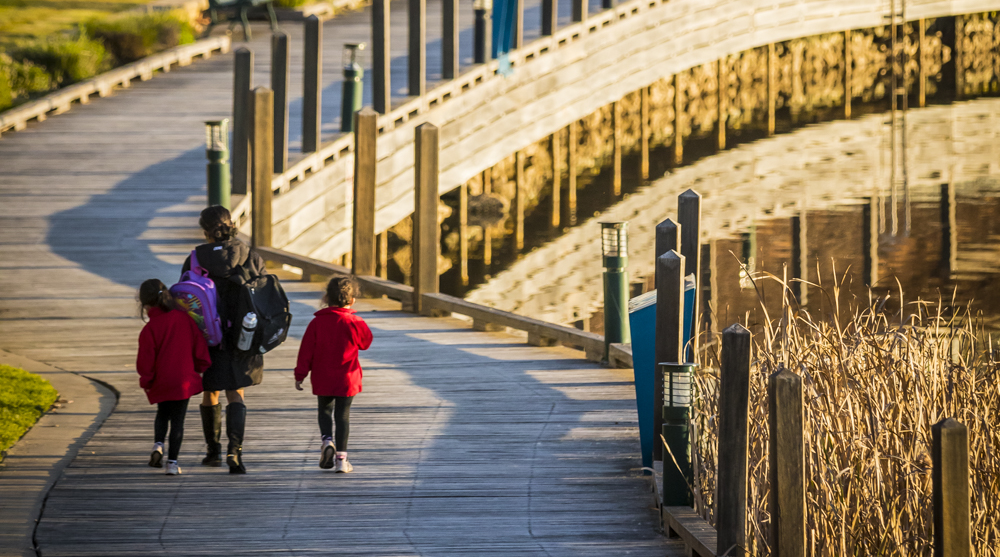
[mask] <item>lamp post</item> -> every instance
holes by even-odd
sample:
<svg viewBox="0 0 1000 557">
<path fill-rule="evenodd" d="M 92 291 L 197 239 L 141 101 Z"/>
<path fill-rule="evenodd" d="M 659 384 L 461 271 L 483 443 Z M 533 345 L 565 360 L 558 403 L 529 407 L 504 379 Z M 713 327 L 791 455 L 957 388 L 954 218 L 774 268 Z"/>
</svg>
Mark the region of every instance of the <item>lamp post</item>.
<svg viewBox="0 0 1000 557">
<path fill-rule="evenodd" d="M 665 451 L 663 457 L 663 506 L 690 506 L 692 501 L 690 486 L 692 482 L 692 472 L 690 460 L 689 426 L 690 412 L 693 396 L 693 374 L 697 365 L 692 363 L 659 363 L 659 372 L 663 374 L 664 404 L 662 411 L 663 419 L 662 434 L 669 451 Z"/>
<path fill-rule="evenodd" d="M 209 161 L 207 165 L 208 206 L 220 205 L 228 209 L 230 208 L 230 195 L 231 189 L 228 159 L 229 153 L 228 138 L 229 140 L 228 119 L 213 121 L 206 121 L 206 156 Z"/>
<path fill-rule="evenodd" d="M 474 63 L 478 64 L 485 63 L 492 59 L 492 51 L 491 46 L 492 36 L 491 15 L 493 4 L 492 0 L 474 0 L 473 4 L 474 10 Z"/>
<path fill-rule="evenodd" d="M 605 350 L 604 359 L 607 360 L 610 345 L 614 343 L 627 343 L 631 341 L 628 320 L 628 277 L 626 268 L 628 263 L 627 234 L 628 222 L 602 222 L 602 260 L 604 268 L 604 318 Z"/>
<path fill-rule="evenodd" d="M 361 109 L 363 100 L 363 69 L 357 62 L 357 52 L 365 48 L 365 43 L 345 43 L 343 53 L 343 85 L 341 119 L 341 132 L 354 132 L 354 113 Z"/>
</svg>

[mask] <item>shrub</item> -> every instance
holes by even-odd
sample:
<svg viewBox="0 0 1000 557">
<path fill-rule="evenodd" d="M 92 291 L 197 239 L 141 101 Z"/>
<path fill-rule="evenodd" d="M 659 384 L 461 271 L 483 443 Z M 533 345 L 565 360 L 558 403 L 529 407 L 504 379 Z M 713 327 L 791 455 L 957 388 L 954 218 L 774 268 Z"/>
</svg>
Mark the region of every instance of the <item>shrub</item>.
<svg viewBox="0 0 1000 557">
<path fill-rule="evenodd" d="M 0 365 L 0 384 L 4 385 L 0 392 L 0 460 L 3 453 L 22 437 L 26 431 L 32 427 L 41 415 L 49 409 L 59 396 L 56 390 L 45 380 L 38 376 L 10 366 Z"/>
<path fill-rule="evenodd" d="M 145 14 L 135 14 L 92 20 L 83 26 L 86 35 L 100 41 L 112 55 L 118 64 L 130 63 L 168 48 L 193 42 L 196 35 L 191 24 L 176 14 L 168 12 L 156 12 Z"/>
<path fill-rule="evenodd" d="M 0 53 L 0 110 L 4 110 L 34 95 L 47 92 L 52 89 L 52 79 L 45 69 L 34 64 L 29 61 L 19 62 L 4 54 Z"/>
<path fill-rule="evenodd" d="M 278 7 L 289 8 L 294 8 L 302 6 L 307 4 L 312 3 L 312 0 L 275 0 L 274 4 Z"/>
<path fill-rule="evenodd" d="M 96 75 L 106 68 L 106 52 L 102 43 L 83 37 L 76 39 L 57 38 L 24 43 L 14 48 L 11 58 L 22 63 L 27 62 L 45 69 L 55 84 L 64 85 L 87 79 Z"/>
</svg>

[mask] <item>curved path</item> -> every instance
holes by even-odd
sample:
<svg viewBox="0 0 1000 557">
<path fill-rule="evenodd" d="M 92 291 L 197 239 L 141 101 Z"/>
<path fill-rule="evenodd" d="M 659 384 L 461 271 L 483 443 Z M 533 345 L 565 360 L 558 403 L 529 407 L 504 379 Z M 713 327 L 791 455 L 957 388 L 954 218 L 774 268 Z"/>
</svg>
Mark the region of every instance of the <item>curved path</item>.
<svg viewBox="0 0 1000 557">
<path fill-rule="evenodd" d="M 184 256 L 198 241 L 197 215 L 205 200 L 201 121 L 228 114 L 231 90 L 231 57 L 224 56 L 174 71 L 0 140 L 0 349 L 104 381 L 121 392 L 117 409 L 64 472 L 48 498 L 35 537 L 41 555 L 217 555 L 327 553 L 386 555 L 649 555 L 680 554 L 675 545 L 658 534 L 646 481 L 640 476 L 631 372 L 598 368 L 568 349 L 528 347 L 515 335 L 473 332 L 461 320 L 424 318 L 403 313 L 391 302 L 365 301 L 358 306 L 375 331 L 376 343 L 365 355 L 366 391 L 356 400 L 351 450 L 357 471 L 350 475 L 328 475 L 316 467 L 318 444 L 313 397 L 293 390 L 291 372 L 300 335 L 319 297 L 317 284 L 286 282 L 296 316 L 292 339 L 268 358 L 264 384 L 248 391 L 249 423 L 245 448 L 250 475 L 239 477 L 195 465 L 203 449 L 196 407 L 191 406 L 180 477 L 167 477 L 145 466 L 153 417 L 132 371 L 140 322 L 134 300 L 134 287 L 148 277 L 172 281 Z M 327 23 L 327 41 L 368 29 L 362 13 Z M 256 42 L 258 67 L 266 61 L 266 33 Z"/>
</svg>

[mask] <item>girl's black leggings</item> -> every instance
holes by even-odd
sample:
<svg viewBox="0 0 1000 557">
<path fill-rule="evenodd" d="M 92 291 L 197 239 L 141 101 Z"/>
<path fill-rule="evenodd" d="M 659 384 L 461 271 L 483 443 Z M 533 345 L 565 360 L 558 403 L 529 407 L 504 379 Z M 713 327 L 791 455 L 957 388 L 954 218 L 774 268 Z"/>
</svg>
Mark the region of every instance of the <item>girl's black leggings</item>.
<svg viewBox="0 0 1000 557">
<path fill-rule="evenodd" d="M 335 447 L 337 451 L 347 451 L 350 423 L 350 407 L 354 397 L 318 396 L 318 419 L 322 437 L 333 437 L 334 421 L 336 425 Z"/>
<path fill-rule="evenodd" d="M 168 460 L 177 460 L 183 439 L 184 423 L 189 400 L 182 400 L 161 402 L 157 404 L 157 411 L 154 423 L 154 435 L 156 443 L 165 443 L 169 424 L 169 434 Z"/>
</svg>

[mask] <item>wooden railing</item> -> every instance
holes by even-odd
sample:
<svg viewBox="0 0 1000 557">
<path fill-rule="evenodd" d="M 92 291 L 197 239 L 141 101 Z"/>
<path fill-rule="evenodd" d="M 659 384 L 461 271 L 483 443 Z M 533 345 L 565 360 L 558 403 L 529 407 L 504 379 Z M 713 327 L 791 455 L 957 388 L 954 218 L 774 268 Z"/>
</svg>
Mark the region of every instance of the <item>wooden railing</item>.
<svg viewBox="0 0 1000 557">
<path fill-rule="evenodd" d="M 229 51 L 231 43 L 229 36 L 221 36 L 198 41 L 192 44 L 175 47 L 101 74 L 93 78 L 62 88 L 39 99 L 0 113 L 0 133 L 10 130 L 18 131 L 24 129 L 31 120 L 44 121 L 49 115 L 60 114 L 68 111 L 74 102 L 85 104 L 89 102 L 90 96 L 96 94 L 100 97 L 109 96 L 115 87 L 127 88 L 135 78 L 144 81 L 151 79 L 155 71 L 169 72 L 172 66 L 188 66 L 197 56 L 206 59 L 216 52 L 225 53 Z"/>
</svg>

